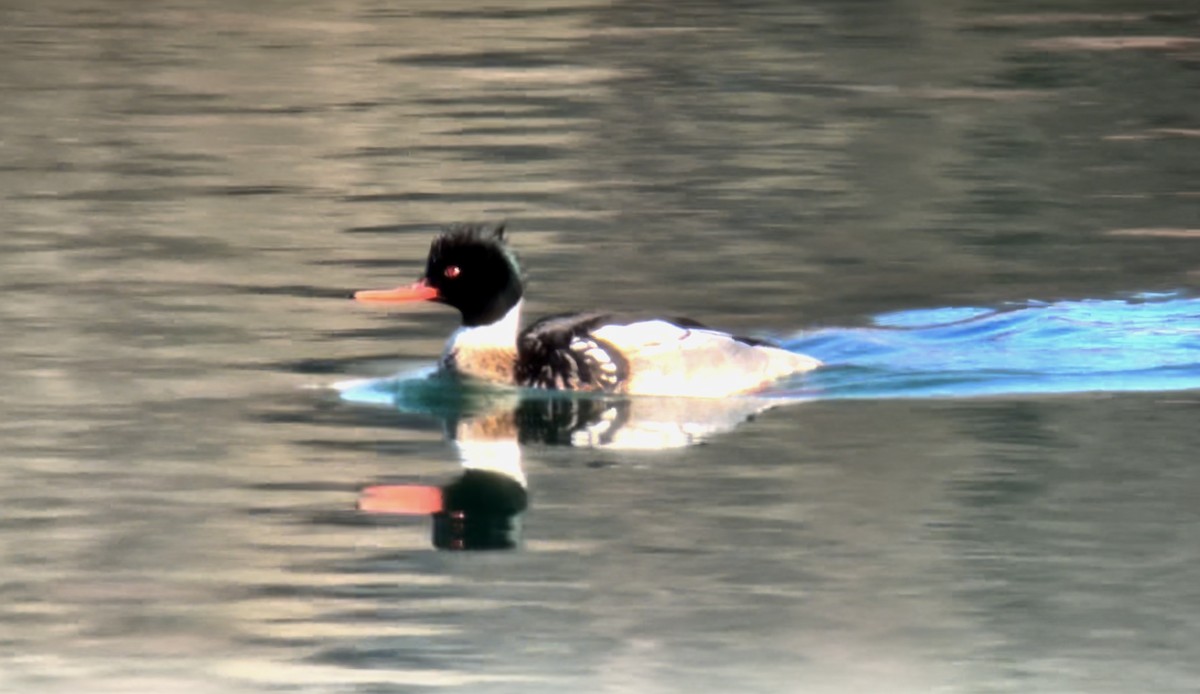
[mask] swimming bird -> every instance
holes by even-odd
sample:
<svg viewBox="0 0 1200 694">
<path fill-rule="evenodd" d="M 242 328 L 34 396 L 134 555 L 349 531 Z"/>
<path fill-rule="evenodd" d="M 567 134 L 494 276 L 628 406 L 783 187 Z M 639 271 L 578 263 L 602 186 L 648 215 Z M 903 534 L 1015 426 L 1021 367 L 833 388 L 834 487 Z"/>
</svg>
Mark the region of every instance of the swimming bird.
<svg viewBox="0 0 1200 694">
<path fill-rule="evenodd" d="M 355 300 L 370 303 L 433 301 L 458 309 L 463 323 L 449 338 L 439 363 L 440 370 L 464 377 L 513 386 L 558 390 L 664 396 L 720 397 L 756 391 L 780 379 L 819 367 L 818 359 L 786 350 L 767 341 L 714 330 L 689 319 L 624 319 L 612 313 L 597 311 L 557 314 L 545 317 L 522 330 L 520 324 L 525 284 L 520 266 L 506 241 L 504 225 L 454 225 L 433 239 L 423 276 L 412 285 L 383 290 L 356 291 Z"/>
</svg>

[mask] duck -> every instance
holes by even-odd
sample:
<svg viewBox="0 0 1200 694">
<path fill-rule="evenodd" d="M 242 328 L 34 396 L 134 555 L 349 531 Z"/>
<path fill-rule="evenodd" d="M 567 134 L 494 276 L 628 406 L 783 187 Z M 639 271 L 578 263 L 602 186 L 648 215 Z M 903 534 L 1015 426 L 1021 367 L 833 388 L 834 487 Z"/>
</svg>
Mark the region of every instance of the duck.
<svg viewBox="0 0 1200 694">
<path fill-rule="evenodd" d="M 505 224 L 495 224 L 459 224 L 446 227 L 433 239 L 422 276 L 415 283 L 390 289 L 356 291 L 352 297 L 360 303 L 389 305 L 423 301 L 443 304 L 460 311 L 462 323 L 450 336 L 438 363 L 438 371 L 461 378 L 513 387 L 609 394 L 717 398 L 759 391 L 778 381 L 821 367 L 819 359 L 785 349 L 769 341 L 719 331 L 687 318 L 623 318 L 617 313 L 602 311 L 559 313 L 545 317 L 522 329 L 521 321 L 526 279 L 507 238 Z"/>
</svg>

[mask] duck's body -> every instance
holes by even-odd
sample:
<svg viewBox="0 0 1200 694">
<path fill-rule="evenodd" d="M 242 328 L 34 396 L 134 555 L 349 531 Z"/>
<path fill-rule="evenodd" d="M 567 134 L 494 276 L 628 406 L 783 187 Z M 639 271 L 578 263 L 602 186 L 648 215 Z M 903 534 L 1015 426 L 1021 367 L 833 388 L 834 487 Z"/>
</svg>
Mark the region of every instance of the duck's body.
<svg viewBox="0 0 1200 694">
<path fill-rule="evenodd" d="M 463 325 L 451 335 L 441 360 L 442 370 L 490 382 L 533 388 L 667 396 L 719 397 L 756 390 L 787 376 L 819 367 L 820 361 L 761 341 L 712 330 L 690 320 L 624 320 L 604 312 L 560 314 L 541 319 L 523 331 L 519 329 L 523 288 L 517 264 L 503 242 L 503 228 L 455 227 L 440 236 L 433 242 L 424 278 L 410 287 L 356 293 L 357 300 L 372 302 L 431 300 L 455 305 L 463 315 Z"/>
</svg>

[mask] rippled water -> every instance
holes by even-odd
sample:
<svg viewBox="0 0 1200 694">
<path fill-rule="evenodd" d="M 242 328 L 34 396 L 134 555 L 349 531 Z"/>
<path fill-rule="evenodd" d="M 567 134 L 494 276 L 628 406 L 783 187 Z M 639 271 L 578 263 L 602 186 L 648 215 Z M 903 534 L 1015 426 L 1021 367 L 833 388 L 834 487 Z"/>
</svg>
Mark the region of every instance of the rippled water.
<svg viewBox="0 0 1200 694">
<path fill-rule="evenodd" d="M 1040 302 L 989 309 L 951 308 L 904 311 L 877 317 L 870 328 L 826 329 L 788 343 L 790 348 L 820 357 L 830 367 L 797 385 L 812 398 L 865 397 L 953 397 L 1141 391 L 1160 392 L 1200 388 L 1200 299 L 1163 293 L 1130 299 Z"/>
<path fill-rule="evenodd" d="M 1199 17 L 1192 2 L 1022 3 L 532 3 L 123 3 L 72 0 L 0 6 L 0 442 L 0 691 L 586 691 L 1189 692 L 1200 677 L 1196 392 Z M 532 275 L 529 314 L 598 306 L 682 314 L 743 333 L 776 335 L 835 364 L 784 392 L 806 402 L 686 403 L 535 399 L 428 389 L 360 401 L 363 385 L 429 365 L 455 318 L 443 309 L 390 315 L 360 310 L 347 300 L 350 290 L 413 279 L 438 223 L 502 218 Z M 446 552 L 484 536 L 515 551 Z"/>
</svg>

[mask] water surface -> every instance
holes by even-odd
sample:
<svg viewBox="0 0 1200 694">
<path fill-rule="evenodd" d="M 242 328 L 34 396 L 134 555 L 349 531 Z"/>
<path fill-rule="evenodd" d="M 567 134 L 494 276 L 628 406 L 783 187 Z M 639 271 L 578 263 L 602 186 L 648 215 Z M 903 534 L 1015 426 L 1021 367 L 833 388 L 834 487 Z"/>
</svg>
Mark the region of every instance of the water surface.
<svg viewBox="0 0 1200 694">
<path fill-rule="evenodd" d="M 0 10 L 0 333 L 2 465 L 0 469 L 0 689 L 7 691 L 592 691 L 1187 692 L 1199 678 L 1196 420 L 1194 337 L 1198 239 L 1198 17 L 1192 2 L 1020 3 L 630 3 L 174 3 L 8 2 Z M 359 511 L 366 487 L 449 484 L 465 473 L 445 418 L 343 401 L 326 386 L 427 366 L 455 317 L 436 308 L 397 316 L 361 310 L 346 299 L 351 290 L 413 279 L 438 223 L 503 218 L 531 275 L 530 315 L 597 306 L 687 314 L 715 326 L 790 339 L 846 363 L 811 383 L 846 396 L 775 408 L 665 451 L 570 447 L 532 439 L 517 448 L 529 495 L 515 552 L 437 552 L 429 518 Z M 1040 328 L 1054 308 L 1105 310 L 1071 337 L 1103 338 L 1085 364 L 1177 371 L 1127 392 L 1092 368 L 1087 387 L 1046 387 L 1043 370 L 1089 345 L 1038 332 L 1036 343 L 1001 339 L 1003 320 Z M 944 376 L 945 353 L 961 358 L 939 398 L 898 397 L 892 369 Z M 997 367 L 1023 371 L 1003 389 L 968 389 Z M 939 336 L 921 329 L 966 320 L 979 334 Z M 894 336 L 872 351 L 852 337 Z"/>
</svg>

